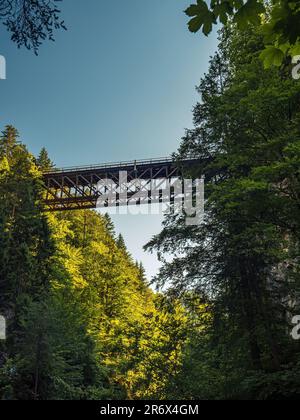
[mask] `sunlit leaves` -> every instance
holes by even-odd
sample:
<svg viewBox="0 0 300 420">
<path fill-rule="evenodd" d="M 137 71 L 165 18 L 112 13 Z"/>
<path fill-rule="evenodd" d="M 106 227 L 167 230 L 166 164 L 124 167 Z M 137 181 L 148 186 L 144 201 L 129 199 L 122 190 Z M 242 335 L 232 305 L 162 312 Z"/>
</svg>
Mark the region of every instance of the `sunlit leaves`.
<svg viewBox="0 0 300 420">
<path fill-rule="evenodd" d="M 260 55 L 260 57 L 263 61 L 265 66 L 265 68 L 269 68 L 273 65 L 278 66 L 278 68 L 281 64 L 283 60 L 284 56 L 284 54 L 281 49 L 272 46 L 268 46 Z"/>
</svg>

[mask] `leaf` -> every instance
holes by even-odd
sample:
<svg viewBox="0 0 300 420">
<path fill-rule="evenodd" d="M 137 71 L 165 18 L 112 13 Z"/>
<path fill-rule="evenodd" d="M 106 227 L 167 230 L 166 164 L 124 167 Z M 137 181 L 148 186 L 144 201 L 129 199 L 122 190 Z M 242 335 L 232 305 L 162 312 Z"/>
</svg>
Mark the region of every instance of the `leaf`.
<svg viewBox="0 0 300 420">
<path fill-rule="evenodd" d="M 265 12 L 265 8 L 263 4 L 257 0 L 248 0 L 237 12 L 234 18 L 234 22 L 237 23 L 238 27 L 241 29 L 245 29 L 249 23 L 256 25 L 260 24 L 261 20 L 260 15 Z"/>
<path fill-rule="evenodd" d="M 192 5 L 188 8 L 186 9 L 185 13 L 190 17 L 196 16 L 203 17 L 209 10 L 207 5 L 205 1 L 203 0 L 198 0 L 197 3 L 197 5 Z"/>
<path fill-rule="evenodd" d="M 190 31 L 194 33 L 199 31 L 203 26 L 203 34 L 208 35 L 212 30 L 212 26 L 216 21 L 214 13 L 210 11 L 205 1 L 201 0 L 197 0 L 197 5 L 191 5 L 185 12 L 188 16 L 193 17 L 188 24 Z"/>
<path fill-rule="evenodd" d="M 278 45 L 278 48 L 285 54 L 287 53 L 290 47 L 290 44 L 286 43 L 284 44 L 282 44 Z"/>
<path fill-rule="evenodd" d="M 203 26 L 203 31 L 204 35 L 208 36 L 209 34 L 212 30 L 213 21 L 209 22 L 208 20 Z"/>
<path fill-rule="evenodd" d="M 198 32 L 202 26 L 202 20 L 201 18 L 197 16 L 190 20 L 188 24 L 189 28 L 190 31 L 194 33 Z"/>
<path fill-rule="evenodd" d="M 186 15 L 190 17 L 193 17 L 198 15 L 199 13 L 199 7 L 196 5 L 192 5 L 187 9 L 185 11 Z"/>
<path fill-rule="evenodd" d="M 214 15 L 220 19 L 220 22 L 226 25 L 228 21 L 228 17 L 232 15 L 233 13 L 233 7 L 227 2 L 223 2 L 221 3 L 216 5 L 213 10 L 214 10 Z"/>
<path fill-rule="evenodd" d="M 300 43 L 298 43 L 294 45 L 290 50 L 291 56 L 295 56 L 300 55 Z"/>
<path fill-rule="evenodd" d="M 264 63 L 265 69 L 269 68 L 273 65 L 280 67 L 284 58 L 284 54 L 283 51 L 278 48 L 272 46 L 268 46 L 260 55 L 260 57 Z"/>
</svg>

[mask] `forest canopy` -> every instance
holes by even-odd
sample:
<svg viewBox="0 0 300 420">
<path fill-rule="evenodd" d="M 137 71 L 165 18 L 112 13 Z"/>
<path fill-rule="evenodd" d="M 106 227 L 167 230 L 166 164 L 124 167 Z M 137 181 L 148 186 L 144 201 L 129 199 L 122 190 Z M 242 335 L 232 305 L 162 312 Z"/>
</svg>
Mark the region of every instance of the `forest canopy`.
<svg viewBox="0 0 300 420">
<path fill-rule="evenodd" d="M 279 72 L 276 67 L 265 69 L 260 59 L 264 44 L 263 36 L 251 26 L 241 32 L 235 25 L 226 27 L 220 34 L 219 49 L 211 60 L 208 73 L 203 77 L 198 87 L 199 101 L 193 109 L 194 127 L 187 130 L 175 157 L 178 161 L 192 155 L 204 163 L 196 169 L 185 174 L 186 178 L 206 176 L 206 203 L 204 223 L 199 227 L 186 227 L 182 217 L 166 217 L 163 231 L 149 242 L 146 249 L 173 256 L 173 261 L 165 262 L 155 282 L 161 287 L 167 285 L 172 295 L 183 296 L 188 292 L 208 297 L 213 321 L 206 335 L 195 336 L 191 343 L 191 354 L 187 360 L 188 370 L 196 373 L 191 385 L 192 394 L 201 397 L 204 388 L 208 398 L 227 399 L 280 399 L 300 398 L 299 342 L 291 337 L 292 318 L 300 312 L 300 274 L 299 269 L 300 209 L 300 85 L 289 73 Z M 196 376 L 201 383 L 196 386 Z M 206 376 L 205 387 L 201 387 Z"/>
<path fill-rule="evenodd" d="M 188 342 L 192 320 L 189 315 L 190 309 L 179 301 L 153 291 L 148 284 L 142 264 L 134 261 L 127 250 L 122 236 L 116 237 L 113 225 L 108 215 L 101 215 L 91 210 L 57 214 L 43 212 L 42 201 L 43 192 L 41 179 L 42 169 L 48 169 L 53 165 L 44 148 L 37 159 L 33 157 L 19 140 L 18 131 L 13 127 L 7 125 L 0 139 L 0 313 L 7 321 L 7 341 L 0 341 L 0 399 L 4 400 L 90 399 L 151 398 L 168 398 L 170 384 L 181 369 L 184 349 Z M 206 314 L 206 305 L 198 300 L 193 312 L 201 319 L 202 313 Z"/>
</svg>

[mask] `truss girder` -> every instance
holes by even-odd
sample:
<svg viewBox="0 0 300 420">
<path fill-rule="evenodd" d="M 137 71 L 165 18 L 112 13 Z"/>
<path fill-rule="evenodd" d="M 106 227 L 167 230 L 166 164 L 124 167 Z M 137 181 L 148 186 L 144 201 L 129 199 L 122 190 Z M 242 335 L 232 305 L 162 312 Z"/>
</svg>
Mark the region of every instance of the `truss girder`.
<svg viewBox="0 0 300 420">
<path fill-rule="evenodd" d="M 164 161 L 156 162 L 151 161 L 140 163 L 134 162 L 125 164 L 113 165 L 109 165 L 87 168 L 75 168 L 58 170 L 54 170 L 43 174 L 45 191 L 44 198 L 45 209 L 49 211 L 61 211 L 85 209 L 90 209 L 98 207 L 99 203 L 99 197 L 106 192 L 99 189 L 99 183 L 105 180 L 111 180 L 115 186 L 115 201 L 109 205 L 121 206 L 124 205 L 134 205 L 160 203 L 168 201 L 173 202 L 176 195 L 172 189 L 169 195 L 169 199 L 165 200 L 162 195 L 163 185 L 165 180 L 179 179 L 182 175 L 182 171 L 169 158 Z M 120 200 L 120 186 L 119 178 L 120 172 L 126 172 L 128 181 L 127 185 L 128 201 Z M 138 189 L 133 186 L 136 182 L 140 185 L 140 189 L 143 190 L 143 198 L 139 200 L 132 200 Z M 154 195 L 149 192 L 149 185 L 155 181 L 157 193 Z M 193 165 L 199 161 L 193 159 L 184 161 L 184 165 L 188 166 Z M 109 204 L 104 202 L 100 207 L 105 207 Z"/>
</svg>

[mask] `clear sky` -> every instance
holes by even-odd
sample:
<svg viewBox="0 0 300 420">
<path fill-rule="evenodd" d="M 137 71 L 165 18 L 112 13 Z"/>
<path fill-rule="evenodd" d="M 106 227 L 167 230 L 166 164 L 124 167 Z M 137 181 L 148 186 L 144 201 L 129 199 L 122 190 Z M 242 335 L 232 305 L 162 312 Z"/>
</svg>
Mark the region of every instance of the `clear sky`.
<svg viewBox="0 0 300 420">
<path fill-rule="evenodd" d="M 208 67 L 209 56 L 213 54 L 217 43 L 215 34 L 209 37 L 190 34 L 186 27 L 187 19 L 183 12 L 192 0 L 64 0 L 59 5 L 69 31 L 56 33 L 56 43 L 47 42 L 42 46 L 38 57 L 26 50 L 18 50 L 10 40 L 4 28 L 0 28 L 0 54 L 5 56 L 7 63 L 7 81 L 0 80 L 0 127 L 11 123 L 18 129 L 22 140 L 35 155 L 44 145 L 57 166 L 81 165 L 123 160 L 167 156 L 176 150 L 186 128 L 192 125 L 192 108 L 198 98 L 194 88 Z M 133 257 L 144 261 L 149 277 L 157 271 L 158 264 L 155 257 L 145 255 L 141 247 L 156 233 L 160 232 L 161 216 L 113 216 L 117 232 L 122 232 Z"/>
</svg>

